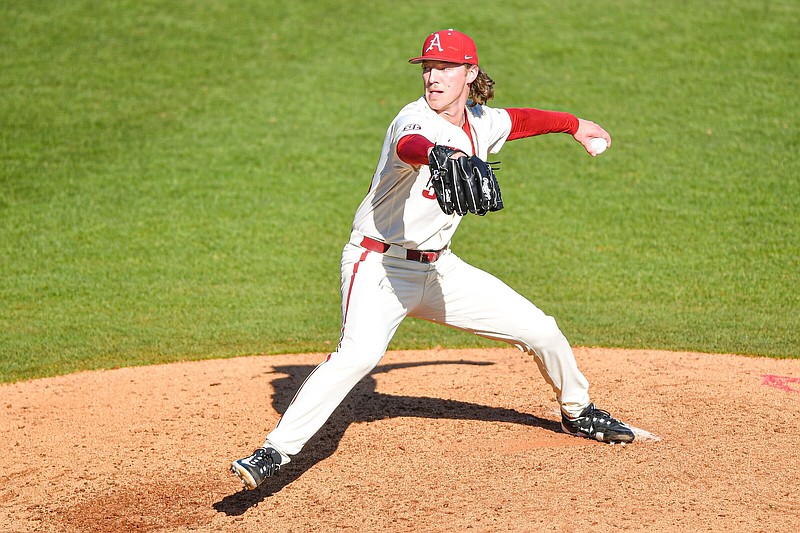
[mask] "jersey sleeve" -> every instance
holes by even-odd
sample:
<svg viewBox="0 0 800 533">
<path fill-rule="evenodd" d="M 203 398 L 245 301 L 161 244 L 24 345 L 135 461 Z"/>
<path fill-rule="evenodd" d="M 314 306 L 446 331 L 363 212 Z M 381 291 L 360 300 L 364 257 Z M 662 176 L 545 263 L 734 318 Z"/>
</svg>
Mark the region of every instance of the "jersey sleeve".
<svg viewBox="0 0 800 533">
<path fill-rule="evenodd" d="M 427 164 L 427 150 L 422 148 L 425 140 L 434 145 L 437 133 L 431 123 L 430 118 L 416 110 L 407 106 L 396 118 L 391 129 L 391 149 L 400 161 L 412 166 L 417 166 L 421 164 Z M 424 163 L 420 152 L 424 150 Z"/>
<path fill-rule="evenodd" d="M 401 137 L 397 143 L 396 148 L 397 155 L 404 163 L 414 166 L 426 165 L 429 163 L 428 150 L 435 144 L 425 136 L 418 134 L 408 134 Z"/>
<path fill-rule="evenodd" d="M 578 118 L 569 113 L 527 108 L 506 108 L 511 121 L 511 130 L 507 140 L 511 140 L 551 133 L 568 133 L 573 135 L 578 129 Z"/>
<path fill-rule="evenodd" d="M 398 116 L 394 124 L 393 141 L 396 143 L 405 136 L 412 135 L 421 135 L 427 138 L 431 138 L 434 134 L 430 129 L 429 120 L 424 116 L 415 112 L 403 113 Z"/>
<path fill-rule="evenodd" d="M 488 153 L 497 153 L 501 149 L 508 137 L 511 131 L 511 120 L 509 114 L 505 109 L 493 108 L 483 105 L 478 105 L 468 108 L 470 122 L 475 127 L 481 143 L 486 142 L 485 148 Z"/>
</svg>

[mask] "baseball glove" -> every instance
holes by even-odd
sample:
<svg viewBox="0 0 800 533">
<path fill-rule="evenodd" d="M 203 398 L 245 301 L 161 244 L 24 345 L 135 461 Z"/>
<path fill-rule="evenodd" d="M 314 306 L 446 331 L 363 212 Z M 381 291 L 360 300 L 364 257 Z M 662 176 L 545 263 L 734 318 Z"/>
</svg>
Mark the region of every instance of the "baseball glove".
<svg viewBox="0 0 800 533">
<path fill-rule="evenodd" d="M 491 211 L 499 211 L 504 207 L 498 182 L 491 166 L 476 156 L 468 156 L 462 152 L 442 145 L 435 145 L 429 155 L 431 181 L 440 207 L 445 214 L 457 213 L 462 216 L 471 213 L 482 216 Z M 452 158 L 451 155 L 461 153 L 460 157 Z"/>
</svg>

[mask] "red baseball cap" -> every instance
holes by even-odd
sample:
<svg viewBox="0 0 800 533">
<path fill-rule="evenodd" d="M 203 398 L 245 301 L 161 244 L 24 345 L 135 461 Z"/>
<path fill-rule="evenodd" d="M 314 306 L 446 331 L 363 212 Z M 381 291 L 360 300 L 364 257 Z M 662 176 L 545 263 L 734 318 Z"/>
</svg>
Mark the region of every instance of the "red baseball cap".
<svg viewBox="0 0 800 533">
<path fill-rule="evenodd" d="M 426 60 L 439 61 L 444 61 L 453 63 L 478 65 L 478 59 L 477 50 L 474 40 L 467 35 L 452 29 L 448 29 L 435 32 L 428 36 L 424 42 L 422 48 L 422 55 L 409 60 L 410 63 L 419 63 Z"/>
</svg>

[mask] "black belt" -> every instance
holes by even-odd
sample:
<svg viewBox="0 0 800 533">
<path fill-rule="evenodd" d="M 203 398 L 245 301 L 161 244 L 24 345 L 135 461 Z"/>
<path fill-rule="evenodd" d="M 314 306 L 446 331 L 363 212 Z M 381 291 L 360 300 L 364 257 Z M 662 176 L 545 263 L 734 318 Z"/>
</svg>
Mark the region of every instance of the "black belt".
<svg viewBox="0 0 800 533">
<path fill-rule="evenodd" d="M 434 263 L 448 247 L 446 247 L 438 251 L 425 251 L 405 249 L 405 259 L 423 263 Z M 364 237 L 360 244 L 360 246 L 368 250 L 384 254 L 392 247 L 389 244 L 378 241 L 369 237 Z"/>
</svg>

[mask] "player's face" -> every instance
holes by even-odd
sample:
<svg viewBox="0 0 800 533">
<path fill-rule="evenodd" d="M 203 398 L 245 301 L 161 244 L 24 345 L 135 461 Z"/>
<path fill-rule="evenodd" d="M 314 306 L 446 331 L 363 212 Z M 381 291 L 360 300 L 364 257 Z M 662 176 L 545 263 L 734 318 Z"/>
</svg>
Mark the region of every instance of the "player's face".
<svg viewBox="0 0 800 533">
<path fill-rule="evenodd" d="M 463 108 L 469 94 L 469 84 L 476 78 L 472 73 L 473 69 L 469 69 L 462 64 L 439 61 L 423 61 L 422 66 L 426 102 L 433 110 L 440 113 L 454 108 Z"/>
</svg>

